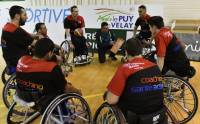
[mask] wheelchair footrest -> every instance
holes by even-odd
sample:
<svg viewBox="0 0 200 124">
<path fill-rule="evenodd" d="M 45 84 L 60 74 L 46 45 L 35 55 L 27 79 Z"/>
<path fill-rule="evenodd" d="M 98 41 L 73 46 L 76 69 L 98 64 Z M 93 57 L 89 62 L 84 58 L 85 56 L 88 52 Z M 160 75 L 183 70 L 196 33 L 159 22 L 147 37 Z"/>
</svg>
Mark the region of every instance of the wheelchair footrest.
<svg viewBox="0 0 200 124">
<path fill-rule="evenodd" d="M 25 107 L 31 107 L 35 106 L 35 102 L 27 102 L 21 99 L 16 95 L 15 94 L 13 98 L 15 102 Z"/>
</svg>

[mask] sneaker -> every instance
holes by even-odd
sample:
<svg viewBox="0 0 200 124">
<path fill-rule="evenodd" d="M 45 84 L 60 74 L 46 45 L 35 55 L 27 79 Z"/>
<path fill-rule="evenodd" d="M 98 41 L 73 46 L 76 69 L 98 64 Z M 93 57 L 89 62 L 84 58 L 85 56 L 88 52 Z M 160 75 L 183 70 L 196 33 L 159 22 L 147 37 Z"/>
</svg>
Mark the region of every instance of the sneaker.
<svg viewBox="0 0 200 124">
<path fill-rule="evenodd" d="M 82 58 L 82 62 L 86 62 L 87 60 L 87 56 L 86 55 L 82 55 L 81 58 Z"/>
<path fill-rule="evenodd" d="M 109 56 L 110 59 L 114 61 L 116 61 L 118 59 L 114 56 Z"/>
<path fill-rule="evenodd" d="M 74 61 L 76 64 L 81 63 L 82 59 L 81 56 L 77 56 L 76 59 L 76 61 Z"/>
</svg>

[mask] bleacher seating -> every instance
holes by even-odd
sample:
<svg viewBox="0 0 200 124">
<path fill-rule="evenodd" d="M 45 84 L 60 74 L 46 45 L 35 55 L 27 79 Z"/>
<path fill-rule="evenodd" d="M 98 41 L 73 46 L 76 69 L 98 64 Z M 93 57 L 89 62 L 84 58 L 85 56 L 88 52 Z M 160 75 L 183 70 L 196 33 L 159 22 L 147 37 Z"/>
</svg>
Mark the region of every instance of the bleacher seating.
<svg viewBox="0 0 200 124">
<path fill-rule="evenodd" d="M 172 25 L 173 25 L 172 28 L 173 26 L 172 30 L 175 32 L 191 33 L 200 33 L 199 31 L 200 25 L 200 20 L 185 19 L 174 19 Z"/>
</svg>

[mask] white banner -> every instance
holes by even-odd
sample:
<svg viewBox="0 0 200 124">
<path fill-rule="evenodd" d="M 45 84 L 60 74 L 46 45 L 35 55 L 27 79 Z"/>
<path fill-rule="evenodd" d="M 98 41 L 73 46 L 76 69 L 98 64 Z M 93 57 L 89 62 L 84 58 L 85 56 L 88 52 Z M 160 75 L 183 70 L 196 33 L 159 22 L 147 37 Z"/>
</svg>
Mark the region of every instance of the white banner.
<svg viewBox="0 0 200 124">
<path fill-rule="evenodd" d="M 116 29 L 129 30 L 133 28 L 136 20 L 138 17 L 138 13 L 137 11 L 138 5 L 132 5 L 128 6 L 80 6 L 79 9 L 79 14 L 84 17 L 86 26 L 86 28 L 100 28 L 101 22 L 105 21 L 108 22 L 111 29 Z M 28 18 L 27 22 L 23 28 L 28 31 L 28 32 L 33 33 L 34 29 L 36 23 L 40 22 L 44 22 L 46 25 L 48 30 L 48 34 L 51 39 L 55 42 L 59 44 L 60 42 L 64 40 L 64 35 L 63 20 L 66 16 L 70 14 L 70 8 L 69 6 L 59 7 L 50 7 L 52 8 L 44 7 L 29 7 L 27 3 L 23 2 L 17 2 L 18 4 L 17 5 L 21 5 L 25 7 L 27 12 Z M 8 11 L 11 6 L 16 4 L 16 2 L 0 2 L 0 19 L 1 19 L 0 23 L 1 29 L 5 24 L 5 23 L 9 21 L 9 15 Z M 148 14 L 152 15 L 159 15 L 163 16 L 163 7 L 160 5 L 146 5 L 148 9 Z"/>
</svg>

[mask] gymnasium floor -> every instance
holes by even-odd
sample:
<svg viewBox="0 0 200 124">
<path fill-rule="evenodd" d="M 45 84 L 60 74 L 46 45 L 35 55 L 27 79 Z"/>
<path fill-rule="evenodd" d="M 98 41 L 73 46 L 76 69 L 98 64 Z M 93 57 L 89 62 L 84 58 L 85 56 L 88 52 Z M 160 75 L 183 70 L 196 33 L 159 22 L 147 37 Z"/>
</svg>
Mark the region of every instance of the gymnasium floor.
<svg viewBox="0 0 200 124">
<path fill-rule="evenodd" d="M 110 61 L 111 60 L 108 61 L 104 64 L 99 64 L 96 57 L 94 60 L 90 65 L 87 65 L 82 67 L 78 67 L 74 68 L 73 72 L 67 78 L 68 82 L 69 81 L 75 86 L 82 89 L 82 91 L 83 95 L 89 104 L 90 107 L 93 115 L 99 105 L 103 102 L 102 95 L 106 89 L 107 84 L 108 84 L 117 68 L 117 67 L 120 63 L 120 57 L 118 57 L 118 61 L 114 62 Z M 192 84 L 196 91 L 199 99 L 200 99 L 200 85 L 199 81 L 200 81 L 199 77 L 200 73 L 200 63 L 198 62 L 192 62 L 192 65 L 196 68 L 197 72 L 196 76 L 195 77 L 191 79 L 190 83 Z M 1 100 L 0 101 L 0 124 L 6 124 L 5 118 L 6 119 L 7 110 L 4 105 L 2 99 L 2 93 L 0 93 Z M 194 118 L 187 124 L 200 124 L 200 109 L 198 109 L 198 111 Z M 5 66 L 3 59 L 0 57 L 0 64 L 1 62 L 0 68 L 0 72 L 2 72 L 2 71 Z M 1 81 L 0 82 L 0 92 L 2 92 L 3 85 Z M 40 119 L 38 119 L 32 124 L 38 124 Z M 0 56 L 1 56 L 1 52 L 0 51 Z"/>
</svg>

